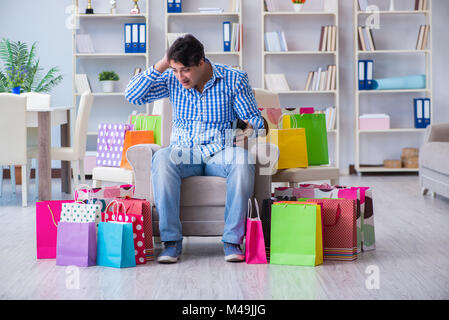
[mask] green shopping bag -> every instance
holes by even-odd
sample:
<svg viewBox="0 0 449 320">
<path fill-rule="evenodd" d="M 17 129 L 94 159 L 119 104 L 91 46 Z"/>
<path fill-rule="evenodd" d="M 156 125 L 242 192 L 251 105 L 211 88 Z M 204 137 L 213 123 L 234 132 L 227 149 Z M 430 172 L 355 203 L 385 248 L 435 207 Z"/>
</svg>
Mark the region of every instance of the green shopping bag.
<svg viewBox="0 0 449 320">
<path fill-rule="evenodd" d="M 287 115 L 283 117 L 283 128 L 304 128 L 306 132 L 307 149 L 308 159 L 308 165 L 318 165 L 329 164 L 328 147 L 327 132 L 326 125 L 325 114 L 294 114 L 292 115 Z"/>
<path fill-rule="evenodd" d="M 132 115 L 131 118 L 131 122 L 134 126 L 134 130 L 146 130 L 153 131 L 154 135 L 154 143 L 160 145 L 161 145 L 161 116 L 157 115 L 146 115 L 140 114 L 142 115 Z"/>
<path fill-rule="evenodd" d="M 323 246 L 321 212 L 321 208 L 319 204 L 308 204 L 296 202 L 288 203 L 277 202 L 272 205 L 271 214 L 270 264 L 294 265 L 303 266 L 315 266 L 323 263 Z"/>
</svg>

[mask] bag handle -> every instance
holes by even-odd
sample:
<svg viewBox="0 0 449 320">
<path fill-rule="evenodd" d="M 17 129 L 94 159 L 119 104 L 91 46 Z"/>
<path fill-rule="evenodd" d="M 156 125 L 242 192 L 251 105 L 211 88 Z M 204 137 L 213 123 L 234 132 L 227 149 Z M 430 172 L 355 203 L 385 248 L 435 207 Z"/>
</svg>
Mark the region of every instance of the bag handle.
<svg viewBox="0 0 449 320">
<path fill-rule="evenodd" d="M 337 209 L 335 221 L 333 224 L 324 224 L 324 223 L 322 224 L 326 227 L 331 227 L 335 226 L 338 222 L 341 216 L 341 211 L 340 204 L 338 204 L 337 207 Z"/>
<path fill-rule="evenodd" d="M 106 213 L 110 212 L 108 211 L 112 206 L 113 204 L 118 206 L 115 206 L 113 207 L 117 209 L 117 212 L 112 211 L 113 215 L 114 213 L 116 217 L 117 217 L 120 212 L 119 213 L 120 207 L 121 205 L 123 209 L 123 214 L 125 215 L 125 219 L 127 217 L 126 208 L 123 202 L 115 200 L 112 200 L 108 205 L 105 210 L 105 214 Z M 117 221 L 118 222 L 116 218 L 115 221 Z"/>
<path fill-rule="evenodd" d="M 54 215 L 51 208 L 49 204 L 47 204 L 47 206 L 51 214 L 53 223 L 54 224 L 56 228 L 58 228 L 58 224 L 56 224 L 55 220 Z"/>
</svg>

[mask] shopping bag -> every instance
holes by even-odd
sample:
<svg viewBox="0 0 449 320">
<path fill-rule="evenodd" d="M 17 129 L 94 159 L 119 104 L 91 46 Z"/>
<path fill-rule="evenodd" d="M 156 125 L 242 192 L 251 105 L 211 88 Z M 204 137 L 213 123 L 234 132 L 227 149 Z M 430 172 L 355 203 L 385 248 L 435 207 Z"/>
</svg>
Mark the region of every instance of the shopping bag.
<svg viewBox="0 0 449 320">
<path fill-rule="evenodd" d="M 129 163 L 126 154 L 127 150 L 131 147 L 135 145 L 142 144 L 154 144 L 154 131 L 142 130 L 138 131 L 134 130 L 130 130 L 126 132 L 124 142 L 121 160 L 120 167 L 126 169 L 133 170 L 132 166 Z"/>
<path fill-rule="evenodd" d="M 271 211 L 271 231 L 270 254 L 270 264 L 280 264 L 306 266 L 315 266 L 323 263 L 323 244 L 321 214 L 321 207 L 317 204 L 293 203 L 273 203 Z"/>
<path fill-rule="evenodd" d="M 109 211 L 109 207 L 115 202 L 111 202 L 111 203 L 107 209 L 103 214 L 103 221 L 106 222 L 114 221 L 121 222 L 132 222 L 135 259 L 136 264 L 145 264 L 147 260 L 146 261 L 145 248 L 144 218 L 141 213 L 130 213 L 123 205 L 123 212 L 119 212 L 115 213 Z M 120 199 L 120 204 L 124 204 Z"/>
<path fill-rule="evenodd" d="M 246 224 L 245 256 L 245 260 L 247 264 L 267 264 L 267 261 L 265 249 L 265 244 L 262 226 L 257 199 L 254 199 L 255 203 L 255 210 L 257 215 L 254 219 L 252 216 L 252 210 L 251 197 L 248 201 L 248 212 Z"/>
<path fill-rule="evenodd" d="M 73 222 L 82 223 L 93 222 L 97 230 L 99 222 L 101 222 L 101 210 L 102 206 L 99 204 L 93 204 L 85 203 L 81 201 L 77 201 L 72 203 L 66 203 L 62 204 L 60 222 Z"/>
<path fill-rule="evenodd" d="M 72 203 L 74 200 L 56 200 L 52 201 L 36 201 L 36 237 L 37 255 L 37 259 L 56 259 L 57 237 L 57 230 L 61 212 L 62 205 L 66 203 Z"/>
<path fill-rule="evenodd" d="M 141 114 L 139 115 L 132 115 L 131 118 L 131 122 L 134 126 L 134 130 L 148 130 L 153 131 L 154 135 L 154 143 L 160 145 L 161 145 L 161 116 L 159 115 L 147 115 Z"/>
<path fill-rule="evenodd" d="M 277 169 L 308 167 L 308 156 L 306 142 L 305 129 L 273 129 L 269 131 L 268 137 L 270 142 L 278 146 L 280 153 L 279 159 L 277 165 Z"/>
<path fill-rule="evenodd" d="M 325 114 L 295 114 L 283 117 L 283 128 L 304 128 L 306 137 L 307 145 L 308 165 L 318 165 L 329 164 L 327 132 Z"/>
<path fill-rule="evenodd" d="M 100 204 L 101 206 L 100 212 L 105 212 L 107 205 L 113 200 L 119 198 L 133 198 L 135 191 L 135 186 L 130 184 L 125 185 L 109 186 L 96 188 L 92 188 L 87 185 L 80 185 L 79 187 L 75 192 L 75 201 L 82 201 L 88 203 Z"/>
<path fill-rule="evenodd" d="M 60 221 L 58 225 L 57 238 L 57 242 L 56 265 L 63 266 L 76 265 L 74 266 L 86 267 L 96 265 L 97 248 L 96 223 L 94 222 L 66 222 Z"/>
<path fill-rule="evenodd" d="M 142 215 L 143 221 L 143 232 L 142 237 L 144 238 L 145 250 L 145 255 L 146 261 L 150 261 L 154 260 L 153 232 L 152 223 L 152 206 L 150 202 L 144 199 L 133 199 L 122 199 L 119 201 L 124 204 L 126 213 L 132 213 L 138 215 Z"/>
<path fill-rule="evenodd" d="M 98 230 L 97 249 L 97 265 L 118 268 L 135 267 L 136 265 L 133 238 L 133 227 L 131 222 L 123 222 L 112 221 L 108 222 L 100 222 Z M 120 204 L 117 204 L 116 211 L 115 213 L 118 214 Z"/>
<path fill-rule="evenodd" d="M 357 239 L 356 216 L 356 201 L 347 199 L 298 199 L 301 201 L 313 202 L 322 204 L 323 212 L 323 227 L 324 232 L 323 237 L 323 246 L 324 260 L 330 260 L 351 261 L 357 259 Z"/>
<path fill-rule="evenodd" d="M 97 149 L 97 153 L 96 164 L 97 166 L 120 167 L 121 160 L 123 151 L 123 146 L 126 132 L 133 129 L 133 125 L 129 124 L 125 124 L 117 123 L 113 124 L 109 123 L 100 123 L 98 128 Z"/>
</svg>

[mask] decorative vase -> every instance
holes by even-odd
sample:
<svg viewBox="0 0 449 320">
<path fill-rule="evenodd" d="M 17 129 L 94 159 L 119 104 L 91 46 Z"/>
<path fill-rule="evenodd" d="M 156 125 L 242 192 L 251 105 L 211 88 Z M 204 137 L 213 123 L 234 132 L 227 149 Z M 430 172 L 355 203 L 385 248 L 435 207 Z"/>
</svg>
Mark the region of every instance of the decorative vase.
<svg viewBox="0 0 449 320">
<path fill-rule="evenodd" d="M 111 93 L 114 92 L 114 82 L 116 81 L 108 80 L 106 81 L 101 81 L 103 90 L 103 92 L 107 93 Z"/>
<path fill-rule="evenodd" d="M 19 86 L 12 88 L 12 91 L 10 91 L 14 94 L 20 94 L 21 88 L 21 86 Z"/>
<path fill-rule="evenodd" d="M 293 7 L 295 12 L 301 12 L 304 4 L 302 3 L 293 3 Z"/>
</svg>

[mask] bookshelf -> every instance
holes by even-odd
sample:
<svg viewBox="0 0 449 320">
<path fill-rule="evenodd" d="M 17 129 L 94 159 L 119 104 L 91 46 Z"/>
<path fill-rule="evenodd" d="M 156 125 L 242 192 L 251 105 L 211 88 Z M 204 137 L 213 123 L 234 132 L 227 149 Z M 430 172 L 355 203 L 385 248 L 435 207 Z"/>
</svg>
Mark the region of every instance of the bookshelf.
<svg viewBox="0 0 449 320">
<path fill-rule="evenodd" d="M 340 113 L 339 96 L 339 0 L 310 1 L 305 3 L 303 11 L 295 12 L 290 1 L 280 2 L 275 1 L 275 11 L 268 11 L 269 7 L 265 5 L 265 0 L 261 0 L 261 24 L 262 80 L 263 88 L 268 89 L 265 76 L 271 73 L 286 73 L 286 78 L 289 85 L 289 90 L 278 90 L 282 107 L 294 108 L 313 106 L 317 110 L 323 111 L 327 107 L 335 107 L 335 124 L 334 128 L 328 128 L 329 162 L 325 167 L 339 168 L 339 138 L 340 134 L 339 117 Z M 325 72 L 327 65 L 335 65 L 335 85 L 332 89 L 327 88 L 317 91 L 305 90 L 305 86 L 309 72 L 322 67 Z M 288 49 L 287 51 L 267 51 L 265 36 L 266 32 L 275 32 L 285 31 L 285 37 Z M 334 50 L 326 51 L 320 50 L 320 33 L 322 26 L 331 25 L 335 26 L 335 43 Z M 310 31 L 299 32 L 294 29 L 300 26 Z M 330 9 L 324 9 L 325 2 L 333 4 Z"/>
<path fill-rule="evenodd" d="M 355 108 L 354 117 L 355 139 L 355 163 L 354 167 L 359 177 L 363 173 L 371 173 L 388 172 L 392 173 L 405 172 L 418 172 L 420 168 L 387 168 L 377 163 L 369 163 L 371 155 L 368 149 L 382 149 L 382 143 L 388 142 L 388 145 L 397 145 L 397 154 L 395 158 L 399 160 L 401 149 L 410 146 L 410 141 L 422 141 L 426 129 L 415 128 L 413 117 L 414 116 L 413 103 L 413 98 L 430 98 L 431 124 L 434 117 L 432 91 L 432 0 L 427 0 L 427 8 L 414 10 L 415 0 L 409 0 L 395 3 L 400 7 L 393 11 L 386 10 L 388 2 L 380 0 L 371 0 L 370 4 L 378 7 L 380 11 L 362 11 L 359 5 L 359 0 L 353 0 L 353 33 L 354 57 L 354 104 Z M 426 74 L 426 87 L 421 89 L 367 90 L 359 90 L 358 75 L 358 60 L 374 60 L 374 79 L 384 77 L 382 73 L 408 60 L 410 65 L 415 65 L 410 69 L 422 70 L 421 74 Z M 387 110 L 394 113 L 390 116 L 391 124 L 390 129 L 384 130 L 359 130 L 359 116 L 367 111 L 382 112 L 386 110 L 387 99 L 396 101 L 393 108 Z M 361 50 L 359 43 L 358 27 L 363 25 L 367 17 L 377 13 L 380 23 L 380 29 L 373 37 L 376 43 L 375 48 L 370 51 Z M 392 30 L 387 27 L 393 24 L 397 26 L 404 26 L 409 30 L 416 30 L 416 38 L 412 41 L 417 41 L 419 26 L 423 24 L 430 26 L 427 48 L 419 49 L 415 47 L 416 42 L 412 42 L 407 39 L 399 38 L 404 29 L 394 28 Z M 376 60 L 381 64 L 379 74 L 376 74 Z M 407 70 L 403 70 L 401 75 L 390 74 L 391 77 L 407 75 Z M 416 148 L 422 143 L 417 142 Z M 379 111 L 375 107 L 379 105 Z M 385 36 L 387 32 L 389 37 Z"/>
<path fill-rule="evenodd" d="M 85 14 L 84 11 L 87 6 L 87 0 L 72 0 L 73 13 L 72 26 L 72 102 L 74 106 L 78 106 L 81 94 L 77 91 L 75 79 L 75 75 L 80 73 L 87 75 L 94 99 L 87 135 L 87 155 L 94 155 L 96 151 L 96 140 L 98 124 L 102 122 L 125 122 L 129 113 L 136 108 L 125 99 L 124 91 L 128 82 L 131 78 L 135 67 L 139 67 L 143 70 L 149 67 L 149 43 L 148 39 L 149 29 L 149 17 L 148 12 L 149 0 L 141 0 L 138 4 L 141 10 L 141 14 L 129 14 L 134 2 L 117 3 L 117 13 L 113 14 L 109 13 L 110 8 L 109 1 L 101 2 L 92 1 L 94 14 Z M 146 53 L 124 53 L 124 23 L 146 23 Z M 113 69 L 121 78 L 115 86 L 115 92 L 106 93 L 102 91 L 98 76 L 99 72 Z M 77 46 L 76 36 L 80 34 L 90 34 L 95 51 L 91 53 L 80 53 Z M 72 128 L 76 118 L 77 112 L 77 107 L 72 110 L 71 118 Z M 149 113 L 151 104 L 147 104 L 142 112 Z"/>
<path fill-rule="evenodd" d="M 242 29 L 242 0 L 208 0 L 182 1 L 182 12 L 174 13 L 168 13 L 167 0 L 164 0 L 165 24 L 165 49 L 167 50 L 169 46 L 168 41 L 168 33 L 189 33 L 194 35 L 199 41 L 203 43 L 206 57 L 211 59 L 212 62 L 222 63 L 242 69 L 243 65 L 243 31 L 239 32 L 238 37 L 240 45 L 240 49 L 235 51 L 224 51 L 223 46 L 223 22 L 228 21 L 239 24 Z M 200 12 L 198 8 L 204 8 L 206 7 L 222 8 L 223 12 Z M 206 35 L 211 32 L 220 35 L 212 40 Z"/>
</svg>

